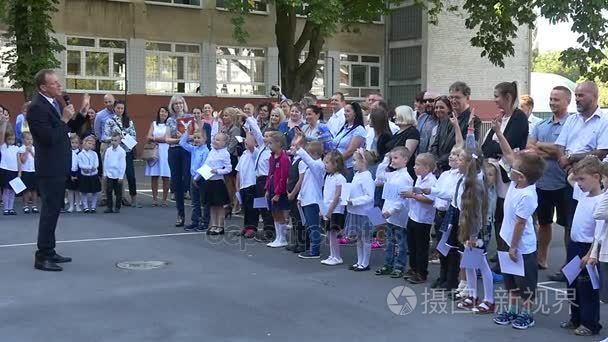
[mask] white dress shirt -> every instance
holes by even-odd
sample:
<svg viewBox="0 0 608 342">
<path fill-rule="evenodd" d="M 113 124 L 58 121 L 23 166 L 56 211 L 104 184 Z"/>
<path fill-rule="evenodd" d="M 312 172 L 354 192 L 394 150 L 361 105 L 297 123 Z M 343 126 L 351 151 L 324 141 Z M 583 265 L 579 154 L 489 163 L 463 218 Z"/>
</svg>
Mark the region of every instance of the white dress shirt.
<svg viewBox="0 0 608 342">
<path fill-rule="evenodd" d="M 388 223 L 405 228 L 407 225 L 409 209 L 409 200 L 407 199 L 397 198 L 399 199 L 386 199 L 382 211 L 390 213 L 391 215 L 387 220 Z M 413 182 L 414 182 L 406 168 L 402 168 L 393 172 L 388 172 L 384 174 L 386 180 L 384 184 L 385 188 L 390 188 L 402 190 L 410 190 L 413 186 Z"/>
<path fill-rule="evenodd" d="M 434 222 L 435 214 L 435 209 L 433 203 L 429 204 L 418 201 L 414 199 L 410 199 L 410 205 L 409 218 L 414 221 L 418 223 L 427 224 L 431 224 Z M 437 181 L 436 177 L 431 173 L 430 173 L 423 177 L 419 176 L 415 182 L 414 181 L 414 186 L 423 189 L 428 188 L 432 188 Z M 434 196 L 430 195 L 424 195 L 424 194 L 420 196 L 426 197 L 427 199 L 434 200 Z"/>
<path fill-rule="evenodd" d="M 337 135 L 344 125 L 345 121 L 344 108 L 341 108 L 341 109 L 334 113 L 332 115 L 329 119 L 326 124 L 330 131 L 334 137 Z"/>
<path fill-rule="evenodd" d="M 18 153 L 20 154 L 24 154 L 27 156 L 25 162 L 21 162 L 21 160 L 18 161 L 21 163 L 21 171 L 24 172 L 35 172 L 35 163 L 34 156 L 31 155 L 35 155 L 35 148 L 33 145 L 31 148 L 32 150 L 32 154 L 31 154 L 26 150 L 26 146 L 24 145 L 19 148 Z"/>
<path fill-rule="evenodd" d="M 240 189 L 244 189 L 256 184 L 256 174 L 254 164 L 254 156 L 255 150 L 252 152 L 248 150 L 245 150 L 240 158 L 238 163 L 236 166 L 236 170 L 239 174 L 239 179 Z"/>
<path fill-rule="evenodd" d="M 341 174 L 336 172 L 336 173 L 326 176 L 323 189 L 323 204 L 324 212 L 328 210 L 335 197 L 336 193 L 337 186 L 342 186 L 347 183 L 345 177 Z M 345 207 L 344 203 L 339 200 L 337 205 L 332 213 L 322 212 L 320 213 L 329 217 L 332 214 L 344 214 Z"/>
<path fill-rule="evenodd" d="M 98 174 L 99 160 L 97 155 L 95 151 L 91 150 L 82 150 L 78 155 L 78 166 L 82 175 L 87 176 L 93 176 Z"/>
<path fill-rule="evenodd" d="M 301 189 L 298 195 L 298 200 L 300 200 L 302 207 L 314 204 L 319 204 L 321 210 L 323 199 L 322 187 L 323 185 L 323 179 L 325 175 L 324 162 L 320 159 L 313 159 L 304 149 L 300 148 L 297 152 L 297 154 L 302 160 L 299 165 L 299 174 L 304 173 Z"/>
<path fill-rule="evenodd" d="M 108 178 L 113 179 L 122 180 L 124 177 L 126 169 L 126 153 L 124 149 L 120 146 L 110 146 L 106 151 L 104 158 L 103 168 L 104 176 Z"/>
<path fill-rule="evenodd" d="M 5 170 L 17 172 L 18 170 L 18 154 L 19 148 L 15 145 L 8 145 L 5 143 L 0 146 L 0 157 L 1 155 L 0 164 L 0 168 Z"/>
<path fill-rule="evenodd" d="M 225 147 L 218 150 L 219 149 L 212 148 L 208 155 L 204 165 L 208 165 L 212 170 L 216 170 L 216 174 L 215 174 L 208 180 L 223 180 L 225 174 L 229 174 L 232 170 L 232 167 L 230 159 L 230 155 Z"/>
<path fill-rule="evenodd" d="M 375 184 L 370 172 L 368 170 L 363 172 L 356 172 L 352 181 L 352 188 L 348 200 L 352 202 L 352 205 L 347 206 L 348 212 L 357 215 L 367 215 L 367 212 L 374 207 Z"/>
</svg>

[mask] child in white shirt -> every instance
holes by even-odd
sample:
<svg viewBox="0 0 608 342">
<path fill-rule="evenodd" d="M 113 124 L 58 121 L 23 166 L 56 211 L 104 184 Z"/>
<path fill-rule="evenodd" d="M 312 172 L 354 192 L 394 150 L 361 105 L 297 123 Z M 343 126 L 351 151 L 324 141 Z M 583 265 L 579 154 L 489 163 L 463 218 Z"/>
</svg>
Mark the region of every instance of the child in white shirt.
<svg viewBox="0 0 608 342">
<path fill-rule="evenodd" d="M 405 276 L 411 284 L 418 284 L 426 282 L 428 275 L 428 267 L 430 243 L 430 230 L 434 220 L 435 215 L 434 202 L 434 196 L 430 195 L 426 195 L 418 191 L 403 191 L 402 196 L 410 199 L 410 206 L 407 227 L 407 239 L 410 258 L 409 262 L 410 268 Z M 436 167 L 435 157 L 429 153 L 424 153 L 417 156 L 414 168 L 417 178 L 414 184 L 415 189 L 432 188 L 438 179 L 432 174 Z"/>
<path fill-rule="evenodd" d="M 399 190 L 410 190 L 413 186 L 413 180 L 407 170 L 407 164 L 411 156 L 411 152 L 405 146 L 400 146 L 393 148 L 386 158 L 391 158 L 390 166 L 396 171 L 382 173 L 382 177 L 376 177 L 376 184 L 384 183 L 382 199 L 384 199 L 383 212 L 383 216 L 387 219 L 386 236 L 386 244 L 384 266 L 375 271 L 376 275 L 389 275 L 393 278 L 402 278 L 404 274 L 404 269 L 406 265 L 408 252 L 406 243 L 407 239 L 407 227 L 409 207 L 409 200 L 399 197 Z"/>
<path fill-rule="evenodd" d="M 342 155 L 339 151 L 332 150 L 324 157 L 325 169 L 325 178 L 323 190 L 323 201 L 321 214 L 329 240 L 330 253 L 329 257 L 320 263 L 330 266 L 339 265 L 343 263 L 340 252 L 340 247 L 338 235 L 344 226 L 345 218 L 344 210 L 346 205 L 340 199 L 342 186 L 347 183 L 344 175 L 347 173 Z"/>
<path fill-rule="evenodd" d="M 83 139 L 83 150 L 79 153 L 77 158 L 78 162 L 78 166 L 80 173 L 78 179 L 79 190 L 81 193 L 83 208 L 84 213 L 96 214 L 97 198 L 98 194 L 101 190 L 101 182 L 98 174 L 99 160 L 97 153 L 93 150 L 95 146 L 95 138 L 91 135 Z"/>
<path fill-rule="evenodd" d="M 240 203 L 244 213 L 243 228 L 241 231 L 241 235 L 250 239 L 257 229 L 258 221 L 258 217 L 257 212 L 253 209 L 253 204 L 256 193 L 256 185 L 255 160 L 256 142 L 254 136 L 248 131 L 245 139 L 245 150 L 239 159 L 236 169 L 237 173 L 236 178 L 236 187 L 238 190 L 238 198 L 240 198 Z"/>
<path fill-rule="evenodd" d="M 20 165 L 18 158 L 18 146 L 15 144 L 16 140 L 14 133 L 6 133 L 6 130 L 9 124 L 7 116 L 0 116 L 0 153 L 1 157 L 0 162 L 0 183 L 2 191 L 2 196 L 4 207 L 4 215 L 16 215 L 14 208 L 15 193 L 9 182 L 18 177 Z"/>
<path fill-rule="evenodd" d="M 19 175 L 23 182 L 26 186 L 26 190 L 22 193 L 23 199 L 23 211 L 25 214 L 32 213 L 38 213 L 39 211 L 36 204 L 37 202 L 37 190 L 38 192 L 35 170 L 35 149 L 33 145 L 33 139 L 30 132 L 24 132 L 22 137 L 23 143 L 18 152 L 21 165 Z"/>
<path fill-rule="evenodd" d="M 355 172 L 351 185 L 350 195 L 347 199 L 347 215 L 345 225 L 345 231 L 348 236 L 356 235 L 357 241 L 357 262 L 348 268 L 356 272 L 367 271 L 370 269 L 369 264 L 371 253 L 371 232 L 373 227 L 367 215 L 368 211 L 372 209 L 374 205 L 375 184 L 370 172 L 368 170 L 368 166 L 372 164 L 375 159 L 371 153 L 360 148 L 353 155 L 354 162 L 353 167 Z"/>
<path fill-rule="evenodd" d="M 79 174 L 78 163 L 78 155 L 81 151 L 81 146 L 80 139 L 77 134 L 73 134 L 70 139 L 71 141 L 71 152 L 72 152 L 70 176 L 67 178 L 66 185 L 68 204 L 69 206 L 67 210 L 70 213 L 74 211 L 78 212 L 82 212 L 81 198 L 79 190 L 78 179 Z"/>
<path fill-rule="evenodd" d="M 107 202 L 107 208 L 103 213 L 119 213 L 120 211 L 122 200 L 122 184 L 126 169 L 126 151 L 120 146 L 122 137 L 120 133 L 114 133 L 111 138 L 111 146 L 107 149 L 104 157 L 103 170 L 104 176 L 106 180 L 106 187 L 105 187 Z M 114 203 L 112 193 L 113 191 L 116 198 Z M 115 207 L 113 210 L 113 205 L 115 202 Z"/>
<path fill-rule="evenodd" d="M 224 175 L 228 174 L 232 171 L 232 167 L 229 154 L 226 148 L 228 137 L 225 133 L 219 132 L 213 137 L 212 148 L 207 157 L 204 164 L 210 167 L 213 174 L 204 185 L 205 189 L 201 191 L 203 198 L 203 205 L 210 207 L 210 227 L 207 231 L 206 235 L 223 235 L 224 231 L 225 217 L 224 206 L 230 203 L 230 198 L 224 180 Z"/>
</svg>

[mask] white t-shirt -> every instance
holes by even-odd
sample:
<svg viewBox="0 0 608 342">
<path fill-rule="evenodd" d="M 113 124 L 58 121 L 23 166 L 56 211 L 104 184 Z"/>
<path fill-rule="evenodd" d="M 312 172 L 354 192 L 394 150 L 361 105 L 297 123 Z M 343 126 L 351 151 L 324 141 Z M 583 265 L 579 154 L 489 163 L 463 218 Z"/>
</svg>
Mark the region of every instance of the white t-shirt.
<svg viewBox="0 0 608 342">
<path fill-rule="evenodd" d="M 414 221 L 418 223 L 425 224 L 431 224 L 434 222 L 435 214 L 435 209 L 433 203 L 429 204 L 423 203 L 418 201 L 414 199 L 410 199 L 410 203 L 409 218 Z M 436 177 L 432 173 L 428 173 L 425 177 L 418 177 L 416 181 L 414 182 L 414 186 L 422 189 L 431 188 L 434 186 L 437 181 Z M 432 195 L 421 195 L 433 201 L 435 197 Z"/>
<path fill-rule="evenodd" d="M 405 228 L 407 225 L 410 201 L 408 199 L 396 198 L 391 198 L 385 199 L 382 211 L 384 212 L 388 212 L 392 215 L 387 220 L 388 223 Z M 386 181 L 383 188 L 389 190 L 384 193 L 395 193 L 395 191 L 410 190 L 413 186 L 414 182 L 407 170 L 407 168 L 403 168 L 393 172 L 385 173 Z"/>
<path fill-rule="evenodd" d="M 34 158 L 31 154 L 26 152 L 26 147 L 27 146 L 23 145 L 19 148 L 18 153 L 20 154 L 24 154 L 28 155 L 26 161 L 21 163 L 21 170 L 24 172 L 35 172 L 35 163 Z M 32 151 L 35 155 L 35 149 L 33 145 L 32 147 Z"/>
<path fill-rule="evenodd" d="M 239 160 L 236 166 L 236 171 L 238 171 L 240 179 L 239 178 L 240 189 L 244 189 L 248 187 L 252 186 L 256 184 L 256 176 L 254 164 L 254 159 L 255 155 L 250 150 L 245 150 Z"/>
<path fill-rule="evenodd" d="M 302 182 L 301 189 L 298 195 L 298 198 L 301 202 L 301 206 L 306 206 L 314 204 L 319 204 L 323 201 L 322 184 L 319 183 L 319 179 L 316 178 L 311 168 L 309 168 L 304 160 L 298 165 L 299 173 L 300 174 L 304 173 L 304 177 Z M 324 167 L 323 161 L 320 159 L 314 160 L 310 159 L 309 162 L 317 164 L 314 167 L 323 169 Z M 322 177 L 320 181 L 322 183 Z"/>
<path fill-rule="evenodd" d="M 342 174 L 338 173 L 334 173 L 334 174 L 326 176 L 324 184 L 323 193 L 324 210 L 328 210 L 329 207 L 333 201 L 336 191 L 336 187 L 346 184 L 346 178 Z M 339 202 L 332 214 L 344 214 L 345 203 Z M 321 214 L 328 214 L 322 211 Z"/>
<path fill-rule="evenodd" d="M 576 183 L 573 188 L 573 198 L 577 200 L 578 202 L 573 219 L 570 237 L 572 241 L 576 242 L 589 243 L 593 242 L 596 230 L 602 229 L 604 221 L 594 219 L 593 214 L 596 207 L 602 197 L 601 194 L 593 197 L 589 197 L 589 193 L 584 193 Z"/>
<path fill-rule="evenodd" d="M 537 244 L 536 234 L 534 229 L 532 216 L 537 208 L 538 200 L 535 185 L 530 185 L 524 188 L 516 188 L 515 182 L 511 182 L 504 201 L 504 216 L 500 233 L 501 237 L 510 247 L 516 223 L 518 218 L 525 219 L 526 223 L 524 229 L 521 239 L 518 245 L 518 251 L 523 254 L 529 254 L 535 252 Z"/>
<path fill-rule="evenodd" d="M 5 142 L 5 144 L 0 145 L 0 153 L 1 157 L 0 162 L 0 169 L 17 172 L 18 170 L 18 153 L 19 149 L 16 145 L 12 145 L 8 146 Z"/>
</svg>

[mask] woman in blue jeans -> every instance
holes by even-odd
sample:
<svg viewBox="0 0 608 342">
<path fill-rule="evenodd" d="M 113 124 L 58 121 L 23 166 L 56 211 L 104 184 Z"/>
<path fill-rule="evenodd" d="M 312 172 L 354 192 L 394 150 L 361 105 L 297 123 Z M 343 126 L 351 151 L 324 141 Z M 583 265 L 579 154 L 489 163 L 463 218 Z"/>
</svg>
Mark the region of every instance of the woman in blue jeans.
<svg viewBox="0 0 608 342">
<path fill-rule="evenodd" d="M 191 134 L 197 130 L 196 123 L 193 115 L 187 113 L 188 108 L 184 98 L 179 95 L 174 95 L 171 99 L 168 108 L 169 108 L 170 116 L 166 123 L 167 127 L 167 135 L 165 140 L 169 145 L 168 159 L 171 172 L 171 187 L 174 193 L 177 210 L 177 218 L 175 227 L 184 227 L 185 207 L 184 202 L 186 189 L 190 184 L 190 164 L 191 158 L 190 153 L 179 145 L 179 140 L 186 129 Z"/>
</svg>

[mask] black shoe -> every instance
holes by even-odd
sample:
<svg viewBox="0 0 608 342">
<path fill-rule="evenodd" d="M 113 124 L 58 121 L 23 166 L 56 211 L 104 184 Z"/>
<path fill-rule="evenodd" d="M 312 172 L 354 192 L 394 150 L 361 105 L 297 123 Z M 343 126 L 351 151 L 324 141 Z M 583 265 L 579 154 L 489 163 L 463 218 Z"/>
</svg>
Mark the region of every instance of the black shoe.
<svg viewBox="0 0 608 342">
<path fill-rule="evenodd" d="M 184 228 L 185 231 L 191 232 L 196 231 L 199 226 L 197 223 L 193 223 L 189 225 L 188 225 L 185 227 Z"/>
<path fill-rule="evenodd" d="M 58 272 L 63 270 L 63 268 L 53 261 L 49 259 L 42 259 L 36 258 L 35 261 L 34 268 L 40 270 L 45 271 Z"/>
<path fill-rule="evenodd" d="M 53 262 L 58 263 L 65 263 L 72 262 L 72 258 L 70 257 L 65 257 L 58 254 L 56 254 L 50 258 Z"/>
<path fill-rule="evenodd" d="M 567 278 L 562 274 L 564 273 L 559 272 L 553 275 L 551 275 L 547 278 L 551 281 L 560 282 L 567 282 Z"/>
<path fill-rule="evenodd" d="M 105 214 L 110 214 L 115 212 L 110 208 L 108 208 L 105 210 L 104 211 Z"/>
<path fill-rule="evenodd" d="M 91 209 L 89 211 L 90 214 L 96 214 L 97 212 L 95 208 Z"/>
<path fill-rule="evenodd" d="M 306 249 L 304 247 L 299 246 L 295 247 L 292 251 L 294 253 L 299 253 L 297 254 L 304 252 Z"/>
<path fill-rule="evenodd" d="M 184 227 L 184 218 L 180 217 L 178 217 L 175 224 L 175 227 Z"/>
<path fill-rule="evenodd" d="M 122 205 L 125 206 L 130 207 L 132 204 L 125 198 L 123 198 L 122 201 Z"/>
<path fill-rule="evenodd" d="M 294 245 L 289 245 L 285 247 L 285 250 L 289 251 L 293 251 L 296 248 L 298 248 Z"/>
<path fill-rule="evenodd" d="M 84 209 L 83 210 L 84 215 L 85 214 L 89 214 L 90 213 L 90 209 L 86 208 Z"/>
<path fill-rule="evenodd" d="M 121 208 L 120 210 L 120 208 L 116 208 L 114 211 L 114 213 L 120 213 Z"/>
</svg>

